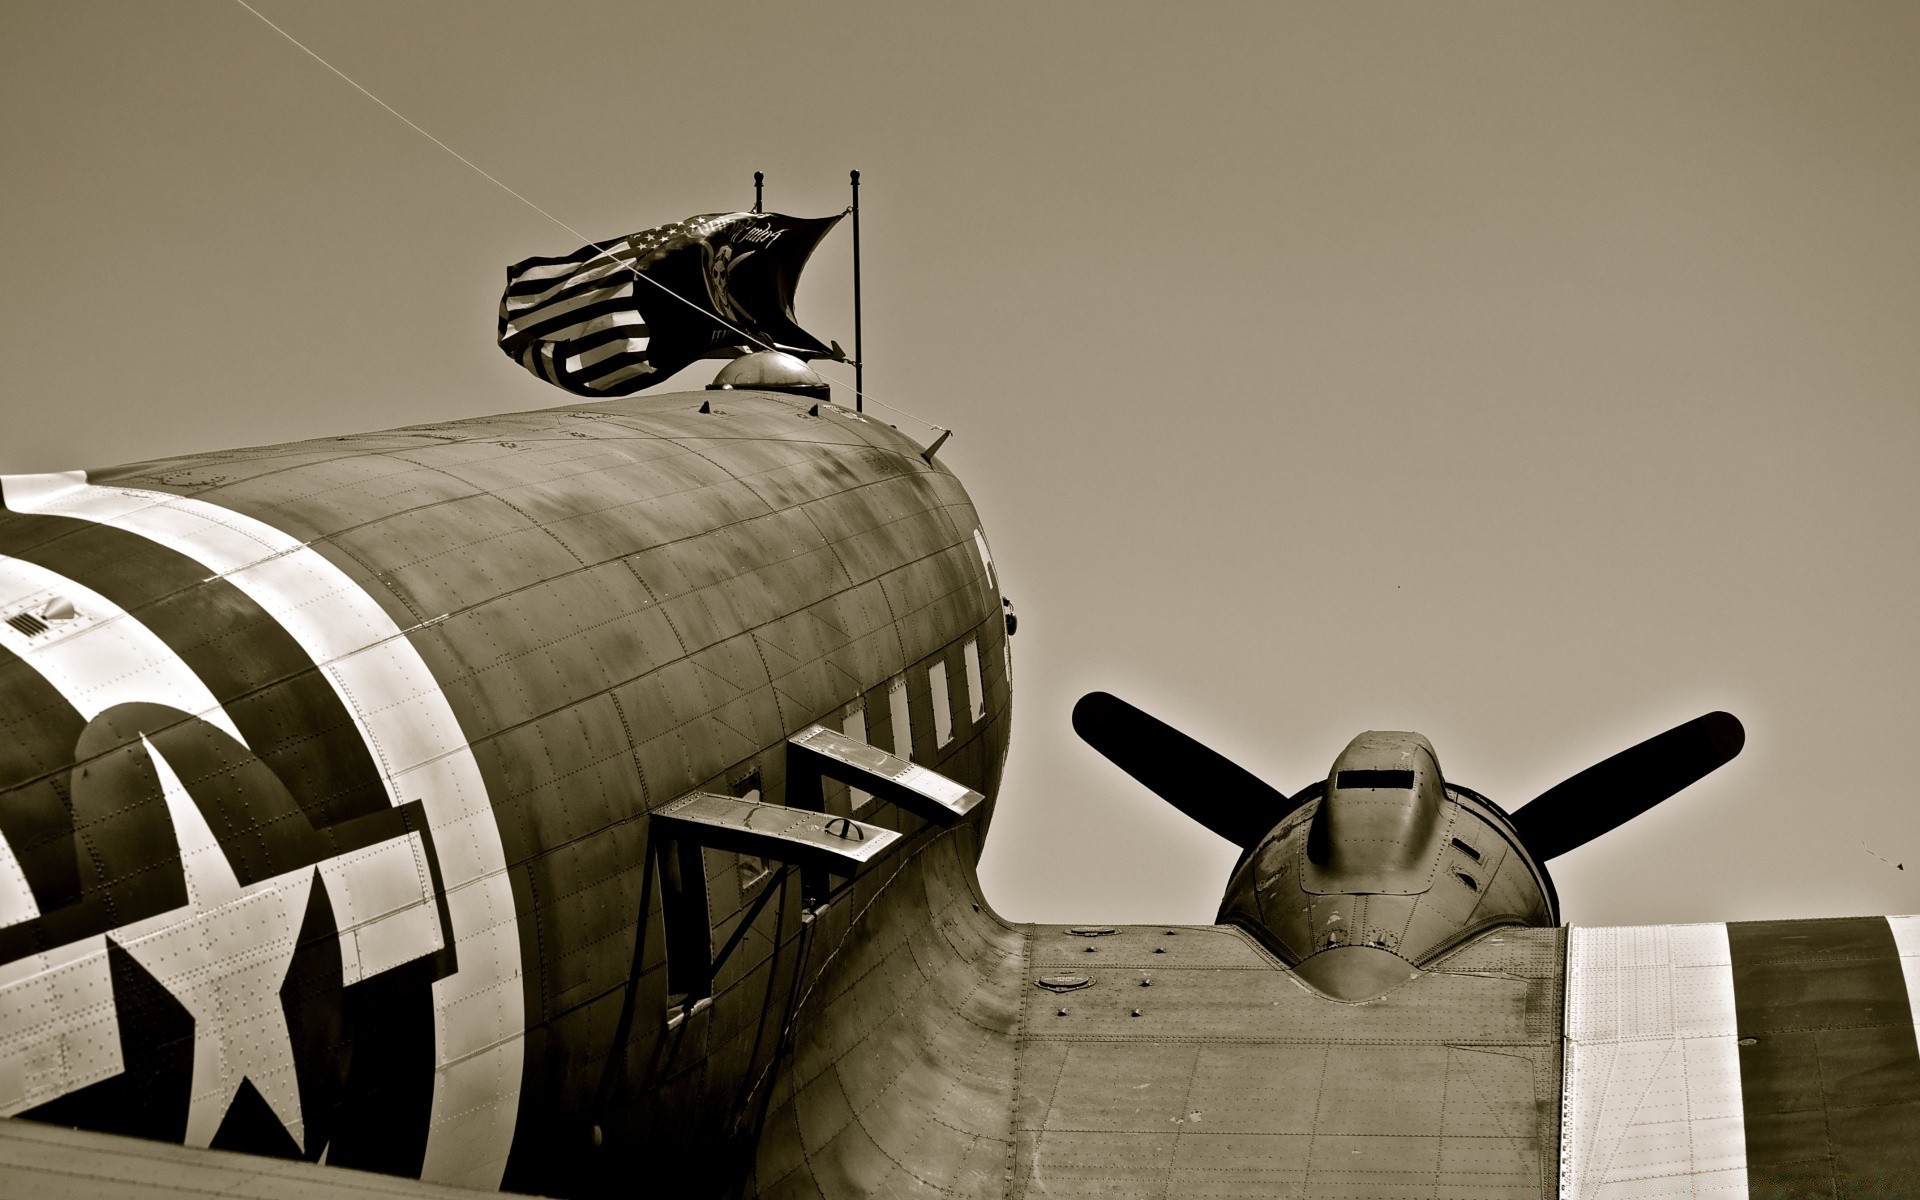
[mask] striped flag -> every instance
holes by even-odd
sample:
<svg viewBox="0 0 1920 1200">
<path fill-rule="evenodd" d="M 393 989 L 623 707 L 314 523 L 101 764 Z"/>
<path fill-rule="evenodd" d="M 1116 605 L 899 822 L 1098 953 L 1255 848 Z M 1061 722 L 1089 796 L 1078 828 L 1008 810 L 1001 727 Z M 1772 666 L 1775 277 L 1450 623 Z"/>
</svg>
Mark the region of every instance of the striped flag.
<svg viewBox="0 0 1920 1200">
<path fill-rule="evenodd" d="M 738 212 L 698 216 L 580 249 L 562 258 L 530 258 L 510 267 L 500 310 L 498 337 L 502 351 L 538 377 L 575 394 L 592 397 L 624 396 L 658 382 L 696 360 L 773 347 L 803 357 L 829 356 L 834 351 L 794 323 L 793 293 L 810 252 L 841 217 L 813 218 Z"/>
</svg>

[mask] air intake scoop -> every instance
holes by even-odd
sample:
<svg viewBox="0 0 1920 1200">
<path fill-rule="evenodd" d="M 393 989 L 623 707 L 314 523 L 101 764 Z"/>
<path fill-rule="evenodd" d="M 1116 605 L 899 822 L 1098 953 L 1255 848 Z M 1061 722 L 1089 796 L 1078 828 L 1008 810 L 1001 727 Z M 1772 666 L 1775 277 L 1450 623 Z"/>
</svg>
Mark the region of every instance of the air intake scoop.
<svg viewBox="0 0 1920 1200">
<path fill-rule="evenodd" d="M 1447 840 L 1447 805 L 1443 782 L 1431 744 L 1417 733 L 1367 732 L 1354 739 L 1336 760 L 1309 835 L 1302 881 L 1307 892 L 1325 895 L 1356 894 L 1417 895 L 1430 890 Z"/>
</svg>

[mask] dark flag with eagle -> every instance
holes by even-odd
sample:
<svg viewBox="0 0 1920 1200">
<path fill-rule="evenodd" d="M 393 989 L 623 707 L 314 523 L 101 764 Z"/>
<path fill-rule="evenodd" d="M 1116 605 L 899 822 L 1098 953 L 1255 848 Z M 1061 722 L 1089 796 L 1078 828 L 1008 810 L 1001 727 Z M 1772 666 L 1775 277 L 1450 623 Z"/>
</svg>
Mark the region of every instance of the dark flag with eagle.
<svg viewBox="0 0 1920 1200">
<path fill-rule="evenodd" d="M 698 359 L 772 347 L 808 359 L 837 353 L 794 323 L 793 300 L 798 278 L 815 246 L 841 218 L 801 218 L 769 213 L 738 212 L 697 216 L 575 251 L 561 258 L 529 258 L 510 267 L 500 310 L 498 337 L 502 350 L 536 376 L 580 396 L 603 397 L 628 395 L 661 380 Z"/>
</svg>

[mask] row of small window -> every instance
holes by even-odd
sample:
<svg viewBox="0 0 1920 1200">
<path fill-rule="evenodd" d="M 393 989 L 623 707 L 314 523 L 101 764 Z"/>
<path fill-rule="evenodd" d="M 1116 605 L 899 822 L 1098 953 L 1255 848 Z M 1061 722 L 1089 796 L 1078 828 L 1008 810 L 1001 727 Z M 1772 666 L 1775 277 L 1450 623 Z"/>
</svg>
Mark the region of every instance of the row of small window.
<svg viewBox="0 0 1920 1200">
<path fill-rule="evenodd" d="M 888 681 L 886 691 L 893 745 L 882 745 L 870 735 L 864 696 L 851 703 L 841 715 L 842 733 L 911 761 L 913 757 L 907 679 L 904 673 Z M 927 670 L 936 748 L 950 744 L 954 737 L 949 672 L 944 659 L 931 664 Z M 977 639 L 969 639 L 962 648 L 966 709 L 974 723 L 985 716 L 985 693 Z M 759 856 L 739 855 L 736 861 L 738 887 L 742 893 L 771 876 L 771 865 Z M 757 801 L 761 799 L 761 782 L 758 768 L 732 783 L 732 795 Z M 852 811 L 857 814 L 871 805 L 875 798 L 864 790 L 848 787 Z"/>
<path fill-rule="evenodd" d="M 914 755 L 907 678 L 904 673 L 887 682 L 886 691 L 892 745 L 883 745 L 870 734 L 864 697 L 855 700 L 843 713 L 841 731 L 856 739 L 876 746 L 910 762 Z M 952 682 L 945 658 L 932 663 L 927 670 L 935 748 L 945 747 L 954 740 Z M 969 639 L 962 646 L 965 709 L 974 723 L 985 717 L 985 692 L 977 639 Z M 867 807 L 874 799 L 869 793 L 850 788 L 855 813 Z"/>
</svg>

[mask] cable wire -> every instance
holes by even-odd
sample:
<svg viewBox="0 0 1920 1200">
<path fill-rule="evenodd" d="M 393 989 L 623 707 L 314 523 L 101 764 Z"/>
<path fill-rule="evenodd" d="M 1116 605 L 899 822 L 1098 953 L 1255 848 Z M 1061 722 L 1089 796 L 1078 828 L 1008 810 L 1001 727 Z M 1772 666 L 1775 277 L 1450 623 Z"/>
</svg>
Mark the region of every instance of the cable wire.
<svg viewBox="0 0 1920 1200">
<path fill-rule="evenodd" d="M 583 234 L 498 178 L 401 113 L 260 12 L 245 0 L 234 1 L 295 46 L 385 110 L 450 155 L 537 213 L 605 255 L 613 254 L 608 248 Z M 631 274 L 715 321 L 750 342 L 767 350 L 775 350 L 774 346 L 740 329 L 723 318 L 639 271 L 630 263 L 621 263 Z"/>
<path fill-rule="evenodd" d="M 613 254 L 609 248 L 586 236 L 489 172 L 387 103 L 263 14 L 246 0 L 234 0 L 237 4 L 321 65 L 419 134 L 524 205 L 604 255 Z M 630 263 L 622 263 L 629 273 L 765 350 L 776 350 L 775 346 L 737 327 L 723 318 L 640 271 Z M 854 388 L 857 397 L 936 430 L 946 432 L 946 428 Z"/>
</svg>

